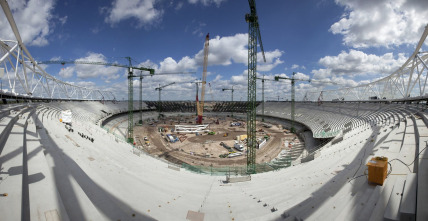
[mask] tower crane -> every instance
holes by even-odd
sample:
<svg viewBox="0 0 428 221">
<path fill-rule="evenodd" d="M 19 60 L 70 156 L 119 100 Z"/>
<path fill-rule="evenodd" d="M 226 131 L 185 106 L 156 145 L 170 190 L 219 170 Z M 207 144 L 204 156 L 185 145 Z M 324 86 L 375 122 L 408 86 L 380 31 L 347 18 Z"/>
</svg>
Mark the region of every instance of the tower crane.
<svg viewBox="0 0 428 221">
<path fill-rule="evenodd" d="M 151 76 L 155 75 L 155 70 L 151 68 L 142 67 L 138 67 L 132 66 L 132 57 L 124 57 L 128 60 L 129 64 L 127 65 L 116 63 L 101 62 L 93 61 L 71 60 L 39 61 L 38 64 L 63 64 L 61 65 L 70 64 L 81 64 L 94 65 L 111 66 L 124 68 L 128 68 L 128 120 L 127 139 L 128 143 L 133 143 L 134 139 L 133 132 L 133 125 L 134 127 L 133 118 L 134 109 L 133 100 L 133 78 L 138 77 L 140 78 L 140 123 L 142 123 L 142 79 L 147 76 Z M 192 74 L 196 72 L 174 72 L 172 73 L 156 73 L 156 75 L 184 74 Z M 135 75 L 133 70 L 139 70 L 141 71 L 140 75 Z M 142 71 L 149 71 L 149 74 L 143 74 Z"/>
<path fill-rule="evenodd" d="M 256 148 L 257 144 L 256 139 L 256 84 L 257 62 L 257 41 L 258 39 L 264 62 L 266 62 L 259 26 L 255 0 L 249 0 L 250 13 L 245 15 L 245 21 L 249 24 L 248 45 L 248 95 L 247 118 L 247 146 L 248 150 L 247 153 L 247 173 L 251 174 L 256 172 Z"/>
<path fill-rule="evenodd" d="M 68 61 L 62 60 L 50 61 L 46 61 L 36 62 L 39 64 L 63 64 L 61 65 L 70 64 L 82 64 L 95 65 L 110 66 L 126 68 L 128 69 L 128 122 L 127 139 L 128 143 L 133 143 L 133 87 L 133 78 L 138 76 L 133 74 L 133 70 L 149 71 L 149 75 L 140 75 L 143 76 L 151 76 L 155 74 L 155 70 L 151 68 L 141 67 L 136 67 L 132 66 L 131 57 L 125 57 L 128 61 L 129 65 L 123 65 L 123 64 L 103 62 L 92 61 L 72 60 Z"/>
<path fill-rule="evenodd" d="M 142 74 L 142 71 L 141 74 L 139 76 L 140 83 L 139 92 L 139 103 L 140 117 L 139 124 L 142 124 L 143 113 L 142 104 L 142 79 L 143 79 L 145 75 Z M 196 72 L 172 72 L 170 73 L 158 73 L 155 75 L 162 75 L 179 74 L 193 74 Z M 191 82 L 184 82 L 187 83 L 193 83 Z"/>
<path fill-rule="evenodd" d="M 161 86 L 159 83 L 159 87 L 158 87 L 154 89 L 159 91 L 159 114 L 159 118 L 160 117 L 162 110 L 163 106 L 162 108 L 161 97 L 161 92 L 163 89 L 164 88 L 171 85 L 175 84 L 175 82 L 174 82 Z"/>
<path fill-rule="evenodd" d="M 266 80 L 269 81 L 275 81 L 273 80 L 264 78 L 264 74 L 262 78 L 256 77 L 256 79 L 258 79 L 262 81 L 262 122 L 264 122 L 264 112 L 265 114 L 264 109 L 264 83 Z"/>
<path fill-rule="evenodd" d="M 310 82 L 310 80 L 296 79 L 294 77 L 296 73 L 294 71 L 291 78 L 278 76 L 275 76 L 275 81 L 279 81 L 279 79 L 290 80 L 291 82 L 291 124 L 292 124 L 291 128 L 291 132 L 294 133 L 295 133 L 294 123 L 295 119 L 295 81 L 306 81 Z"/>
<path fill-rule="evenodd" d="M 206 83 L 207 69 L 208 58 L 209 40 L 209 32 L 206 36 L 205 40 L 204 49 L 204 55 L 203 72 L 202 76 L 201 95 L 201 99 L 200 101 L 196 100 L 197 104 L 197 109 L 198 115 L 197 120 L 197 124 L 202 124 L 203 113 L 204 105 L 205 87 Z"/>
<path fill-rule="evenodd" d="M 291 132 L 294 133 L 295 133 L 294 123 L 295 119 L 295 81 L 302 81 L 313 82 L 328 83 L 337 84 L 334 82 L 329 82 L 316 80 L 312 79 L 313 80 L 295 79 L 294 77 L 296 73 L 294 71 L 291 78 L 287 77 L 275 76 L 275 81 L 279 81 L 279 79 L 290 80 L 291 82 L 291 119 L 292 123 Z"/>
<path fill-rule="evenodd" d="M 231 92 L 231 100 L 233 103 L 233 95 L 234 91 L 233 86 L 232 84 L 232 88 L 223 88 L 222 91 L 225 91 L 230 90 Z M 232 119 L 233 117 L 233 108 L 231 113 Z"/>
</svg>

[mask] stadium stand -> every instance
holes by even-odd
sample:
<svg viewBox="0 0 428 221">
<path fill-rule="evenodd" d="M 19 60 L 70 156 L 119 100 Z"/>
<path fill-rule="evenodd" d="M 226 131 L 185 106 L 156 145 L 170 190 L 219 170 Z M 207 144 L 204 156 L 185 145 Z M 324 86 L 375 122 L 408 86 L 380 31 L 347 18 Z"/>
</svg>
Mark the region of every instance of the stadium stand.
<svg viewBox="0 0 428 221">
<path fill-rule="evenodd" d="M 173 170 L 169 168 L 170 164 L 142 153 L 136 155 L 132 147 L 100 127 L 103 121 L 110 125 L 120 123 L 116 115 L 126 113 L 127 107 L 125 102 L 54 102 L 50 103 L 2 107 L 0 124 L 1 136 L 0 209 L 1 219 L 10 220 L 183 220 L 201 216 L 205 220 L 409 220 L 427 220 L 427 171 L 428 114 L 426 106 L 407 104 L 349 103 L 296 103 L 296 120 L 310 129 L 300 128 L 306 146 L 302 147 L 302 154 L 296 157 L 292 167 L 251 175 L 251 182 L 226 183 L 224 176 L 213 176 L 201 175 L 185 170 Z M 374 156 L 383 156 L 389 159 L 388 175 L 383 186 L 368 183 L 365 164 Z M 290 104 L 285 102 L 266 102 L 265 115 L 274 119 L 290 120 Z M 73 111 L 73 133 L 58 120 L 62 110 L 68 109 Z M 151 106 L 146 104 L 144 116 L 152 117 Z M 170 102 L 169 107 L 176 109 L 181 106 Z M 93 142 L 80 135 L 96 138 Z M 242 108 L 239 103 L 233 106 Z"/>
</svg>

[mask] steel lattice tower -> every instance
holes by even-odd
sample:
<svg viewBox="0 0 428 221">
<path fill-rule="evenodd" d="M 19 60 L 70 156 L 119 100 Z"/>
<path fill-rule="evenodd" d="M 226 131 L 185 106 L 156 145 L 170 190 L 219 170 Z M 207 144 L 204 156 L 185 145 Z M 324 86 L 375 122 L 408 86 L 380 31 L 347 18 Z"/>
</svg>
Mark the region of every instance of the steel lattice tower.
<svg viewBox="0 0 428 221">
<path fill-rule="evenodd" d="M 131 59 L 130 57 L 125 57 L 127 58 L 129 62 L 128 75 L 128 125 L 127 142 L 133 144 L 133 72 L 132 68 Z"/>
<path fill-rule="evenodd" d="M 256 84 L 257 62 L 257 39 L 259 39 L 260 45 L 264 60 L 265 60 L 263 47 L 261 39 L 258 21 L 258 17 L 256 11 L 255 0 L 249 0 L 250 10 L 250 14 L 246 14 L 245 19 L 249 23 L 248 46 L 248 93 L 247 116 L 247 173 L 251 174 L 256 172 L 256 149 L 257 145 L 256 136 Z"/>
</svg>

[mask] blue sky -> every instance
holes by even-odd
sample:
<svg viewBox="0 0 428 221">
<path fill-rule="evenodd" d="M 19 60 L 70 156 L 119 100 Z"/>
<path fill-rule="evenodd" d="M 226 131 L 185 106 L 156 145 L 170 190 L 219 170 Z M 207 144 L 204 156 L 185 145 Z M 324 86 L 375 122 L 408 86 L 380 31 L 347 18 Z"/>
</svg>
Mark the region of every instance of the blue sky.
<svg viewBox="0 0 428 221">
<path fill-rule="evenodd" d="M 113 1 L 93 0 L 89 1 L 67 0 L 63 1 L 47 0 L 9 1 L 9 3 L 24 42 L 35 59 L 41 61 L 56 59 L 65 60 L 85 59 L 93 61 L 116 62 L 126 64 L 125 56 L 133 57 L 133 65 L 155 68 L 158 73 L 165 72 L 190 71 L 197 73 L 190 75 L 175 75 L 144 78 L 143 89 L 143 100 L 157 100 L 157 93 L 153 88 L 173 82 L 177 82 L 163 91 L 162 97 L 169 100 L 190 100 L 195 98 L 195 84 L 185 83 L 202 77 L 203 46 L 206 33 L 210 33 L 210 53 L 208 59 L 208 81 L 211 86 L 207 88 L 206 99 L 230 100 L 230 92 L 222 92 L 221 88 L 235 88 L 235 100 L 246 100 L 248 26 L 244 18 L 249 11 L 248 1 L 242 0 L 117 0 Z M 292 72 L 298 72 L 297 77 L 303 79 L 311 78 L 336 83 L 342 87 L 366 83 L 388 75 L 400 67 L 412 52 L 428 21 L 428 1 L 406 0 L 389 1 L 353 0 L 266 0 L 256 1 L 263 44 L 267 58 L 267 63 L 259 63 L 258 73 L 272 79 L 274 75 L 290 76 Z M 46 65 L 46 71 L 61 80 L 92 88 L 107 89 L 113 91 L 118 99 L 127 98 L 126 69 L 85 65 Z M 288 82 L 266 82 L 266 99 L 289 98 L 290 86 Z M 318 90 L 335 87 L 328 84 L 302 82 L 297 85 L 297 96 L 302 97 L 306 90 Z M 5 39 L 13 38 L 1 11 L 0 22 L 0 38 Z M 137 90 L 139 84 L 136 79 L 135 84 Z M 261 100 L 261 89 L 257 97 Z"/>
</svg>

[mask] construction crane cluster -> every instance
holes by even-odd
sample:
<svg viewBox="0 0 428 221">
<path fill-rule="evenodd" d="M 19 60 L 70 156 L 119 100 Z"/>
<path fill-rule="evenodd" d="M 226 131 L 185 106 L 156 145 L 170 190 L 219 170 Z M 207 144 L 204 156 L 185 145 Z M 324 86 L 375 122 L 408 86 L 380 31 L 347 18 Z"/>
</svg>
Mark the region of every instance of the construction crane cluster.
<svg viewBox="0 0 428 221">
<path fill-rule="evenodd" d="M 311 80 L 295 79 L 295 72 L 291 78 L 287 77 L 275 76 L 274 80 L 263 77 L 257 77 L 257 45 L 259 45 L 264 62 L 266 62 L 261 36 L 260 29 L 255 0 L 248 0 L 250 8 L 250 13 L 245 14 L 245 20 L 248 24 L 248 84 L 247 93 L 248 97 L 247 108 L 247 162 L 247 173 L 250 174 L 256 173 L 256 149 L 257 145 L 256 136 L 256 106 L 257 102 L 256 98 L 257 84 L 257 80 L 262 80 L 262 120 L 264 123 L 264 81 L 278 81 L 281 79 L 291 81 L 291 120 L 292 124 L 291 131 L 295 132 L 294 124 L 295 116 L 295 81 L 306 81 L 311 82 Z M 140 111 L 140 118 L 139 123 L 142 124 L 142 81 L 145 76 L 152 76 L 156 74 L 154 69 L 140 66 L 133 66 L 131 57 L 125 57 L 128 61 L 128 65 L 115 63 L 99 62 L 77 60 L 71 61 L 51 61 L 37 62 L 40 64 L 77 64 L 100 65 L 127 68 L 128 72 L 128 124 L 127 141 L 134 144 L 133 129 L 134 124 L 133 115 L 134 110 L 133 105 L 133 78 L 139 77 L 140 81 L 139 107 Z M 202 124 L 205 98 L 205 88 L 207 80 L 207 74 L 209 43 L 209 34 L 205 36 L 204 51 L 204 56 L 202 78 L 200 82 L 196 80 L 189 83 L 195 83 L 196 87 L 196 105 L 197 113 L 196 124 Z M 161 98 L 161 91 L 166 87 L 175 84 L 174 82 L 154 88 L 159 92 L 159 116 L 161 116 L 162 109 Z M 168 74 L 190 74 L 195 72 L 179 72 L 175 73 L 159 73 L 155 75 Z M 234 89 L 232 85 L 232 88 L 223 88 L 222 91 L 231 91 L 232 101 L 233 97 Z M 140 75 L 135 75 L 134 71 L 140 71 Z M 201 84 L 200 97 L 199 96 L 199 84 Z M 143 70 L 149 72 L 148 74 L 143 74 Z"/>
<path fill-rule="evenodd" d="M 144 67 L 138 66 L 132 66 L 132 57 L 125 57 L 128 61 L 128 65 L 121 64 L 117 63 L 113 63 L 93 61 L 71 60 L 62 60 L 42 61 L 36 62 L 39 64 L 59 64 L 63 65 L 68 64 L 77 64 L 94 65 L 111 66 L 116 67 L 127 68 L 128 72 L 128 119 L 127 138 L 127 142 L 133 144 L 134 142 L 133 130 L 134 128 L 134 118 L 133 113 L 134 115 L 133 84 L 133 78 L 140 78 L 140 123 L 142 123 L 142 111 L 141 113 L 142 105 L 142 78 L 149 76 L 155 76 L 155 70 L 151 68 Z M 187 74 L 192 74 L 195 72 L 176 72 L 172 73 L 156 73 L 156 75 Z M 139 70 L 141 71 L 140 75 L 135 75 L 134 71 Z M 143 74 L 143 71 L 148 71 L 150 74 Z"/>
</svg>

